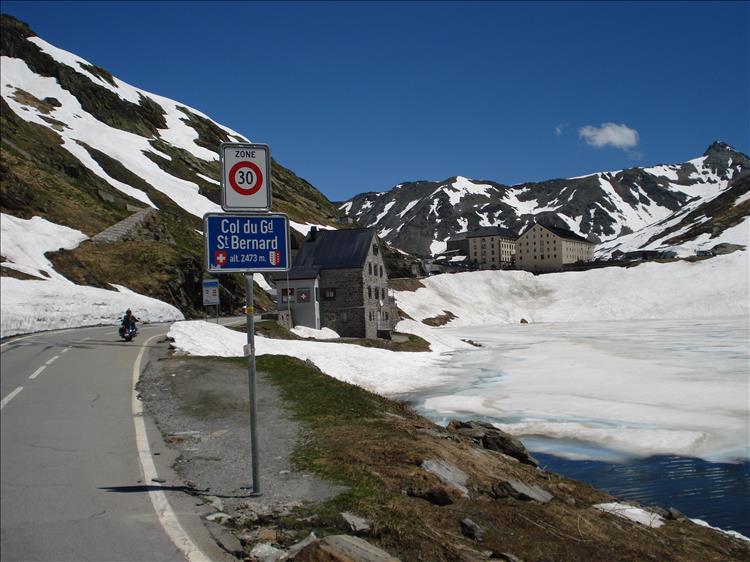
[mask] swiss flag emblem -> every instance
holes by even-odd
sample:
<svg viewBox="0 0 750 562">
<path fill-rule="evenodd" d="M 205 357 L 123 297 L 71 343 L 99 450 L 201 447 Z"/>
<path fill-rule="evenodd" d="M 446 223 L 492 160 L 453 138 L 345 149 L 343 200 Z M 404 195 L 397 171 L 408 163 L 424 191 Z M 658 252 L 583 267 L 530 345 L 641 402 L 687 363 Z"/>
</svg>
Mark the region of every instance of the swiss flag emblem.
<svg viewBox="0 0 750 562">
<path fill-rule="evenodd" d="M 280 261 L 280 252 L 278 251 L 270 251 L 269 254 L 269 261 L 271 265 L 275 266 L 279 265 Z"/>
<path fill-rule="evenodd" d="M 227 252 L 225 251 L 215 251 L 214 254 L 214 260 L 217 267 L 221 267 L 226 264 L 227 260 Z"/>
</svg>

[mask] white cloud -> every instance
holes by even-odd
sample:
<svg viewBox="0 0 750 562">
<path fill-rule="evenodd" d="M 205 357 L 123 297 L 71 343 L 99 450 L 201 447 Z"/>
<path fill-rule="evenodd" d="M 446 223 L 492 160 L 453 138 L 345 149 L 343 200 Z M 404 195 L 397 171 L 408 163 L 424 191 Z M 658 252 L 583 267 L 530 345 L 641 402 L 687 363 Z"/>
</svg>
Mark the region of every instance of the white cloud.
<svg viewBox="0 0 750 562">
<path fill-rule="evenodd" d="M 639 135 L 637 131 L 623 124 L 605 123 L 598 127 L 592 126 L 584 126 L 579 129 L 579 135 L 588 144 L 597 148 L 601 148 L 609 145 L 624 150 L 632 148 L 638 145 L 639 139 Z"/>
<path fill-rule="evenodd" d="M 556 136 L 561 136 L 565 127 L 565 125 L 564 124 L 560 124 L 555 127 L 555 132 Z"/>
</svg>

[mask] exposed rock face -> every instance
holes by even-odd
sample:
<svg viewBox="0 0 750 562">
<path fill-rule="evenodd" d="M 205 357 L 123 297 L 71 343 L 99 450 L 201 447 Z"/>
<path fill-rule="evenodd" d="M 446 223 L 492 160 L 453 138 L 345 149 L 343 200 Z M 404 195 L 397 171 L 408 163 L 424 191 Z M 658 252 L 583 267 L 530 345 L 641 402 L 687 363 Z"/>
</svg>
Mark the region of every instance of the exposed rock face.
<svg viewBox="0 0 750 562">
<path fill-rule="evenodd" d="M 528 485 L 516 480 L 512 479 L 492 485 L 492 495 L 497 498 L 511 497 L 525 501 L 536 501 L 542 503 L 546 503 L 552 500 L 554 496 L 537 485 Z"/>
<path fill-rule="evenodd" d="M 364 226 L 375 226 L 384 240 L 395 247 L 420 256 L 430 256 L 444 250 L 447 239 L 459 233 L 473 230 L 481 226 L 498 226 L 521 232 L 535 221 L 569 229 L 597 243 L 637 231 L 678 211 L 696 196 L 709 199 L 723 191 L 730 182 L 750 175 L 750 158 L 726 144 L 716 141 L 708 148 L 702 157 L 680 164 L 628 169 L 594 174 L 585 177 L 553 180 L 509 186 L 491 181 L 454 177 L 441 181 L 420 181 L 403 183 L 386 192 L 359 194 L 339 207 Z"/>
<path fill-rule="evenodd" d="M 538 466 L 538 462 L 530 455 L 522 443 L 510 434 L 496 428 L 490 424 L 485 422 L 472 421 L 464 422 L 465 421 L 452 420 L 448 425 L 448 430 L 470 438 L 486 449 L 497 451 L 517 459 L 522 463 L 534 466 Z"/>
</svg>

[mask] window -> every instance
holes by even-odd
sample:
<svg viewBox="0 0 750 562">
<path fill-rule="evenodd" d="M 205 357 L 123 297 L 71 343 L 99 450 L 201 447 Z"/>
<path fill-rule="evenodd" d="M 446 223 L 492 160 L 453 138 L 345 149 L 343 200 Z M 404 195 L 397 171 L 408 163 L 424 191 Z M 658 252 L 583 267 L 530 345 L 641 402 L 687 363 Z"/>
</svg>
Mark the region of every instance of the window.
<svg viewBox="0 0 750 562">
<path fill-rule="evenodd" d="M 335 300 L 336 298 L 336 289 L 334 288 L 324 288 L 323 291 L 323 300 Z"/>
<path fill-rule="evenodd" d="M 368 263 L 368 274 L 371 275 L 372 275 L 373 271 L 372 268 L 372 264 L 370 263 Z"/>
<path fill-rule="evenodd" d="M 383 277 L 384 275 L 384 269 L 382 265 L 380 265 L 379 268 L 380 273 L 380 277 Z"/>
<path fill-rule="evenodd" d="M 377 287 L 375 287 L 374 292 L 376 301 L 377 300 L 380 298 L 379 293 L 380 295 L 379 288 Z"/>
<path fill-rule="evenodd" d="M 368 286 L 368 299 L 372 299 L 372 287 L 370 286 Z"/>
<path fill-rule="evenodd" d="M 378 255 L 379 248 L 377 243 L 373 243 L 372 250 L 374 255 Z"/>
<path fill-rule="evenodd" d="M 290 302 L 291 301 L 289 300 L 294 298 L 294 288 L 282 288 L 282 303 L 286 303 Z"/>
</svg>

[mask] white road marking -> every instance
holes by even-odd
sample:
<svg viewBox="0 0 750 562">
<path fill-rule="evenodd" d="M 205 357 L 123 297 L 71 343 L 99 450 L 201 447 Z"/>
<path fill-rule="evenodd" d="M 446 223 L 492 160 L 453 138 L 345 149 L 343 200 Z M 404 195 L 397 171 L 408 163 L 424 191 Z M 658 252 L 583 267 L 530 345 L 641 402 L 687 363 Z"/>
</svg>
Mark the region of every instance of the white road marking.
<svg viewBox="0 0 750 562">
<path fill-rule="evenodd" d="M 19 393 L 23 390 L 23 386 L 19 386 L 13 391 L 8 395 L 0 401 L 0 410 L 1 410 Z"/>
<path fill-rule="evenodd" d="M 69 347 L 64 348 L 60 353 L 62 354 L 67 352 L 67 351 L 71 349 L 70 345 Z"/>
<path fill-rule="evenodd" d="M 166 533 L 189 562 L 210 562 L 210 558 L 192 541 L 180 523 L 176 514 L 171 507 L 165 493 L 161 490 L 152 490 L 148 492 L 157 516 Z M 138 397 L 136 388 L 140 375 L 142 358 L 150 342 L 159 337 L 163 337 L 163 334 L 158 334 L 148 339 L 142 346 L 134 364 L 132 374 L 132 394 L 131 403 L 135 429 L 138 452 L 145 483 L 149 483 L 158 478 L 158 474 L 152 456 L 146 432 L 142 404 Z"/>
<path fill-rule="evenodd" d="M 33 380 L 34 379 L 46 368 L 46 364 L 38 369 L 32 374 L 29 377 L 29 379 Z"/>
<path fill-rule="evenodd" d="M 45 365 L 49 365 L 55 361 L 60 358 L 60 355 L 57 355 L 53 357 L 46 362 L 45 361 Z"/>
</svg>

